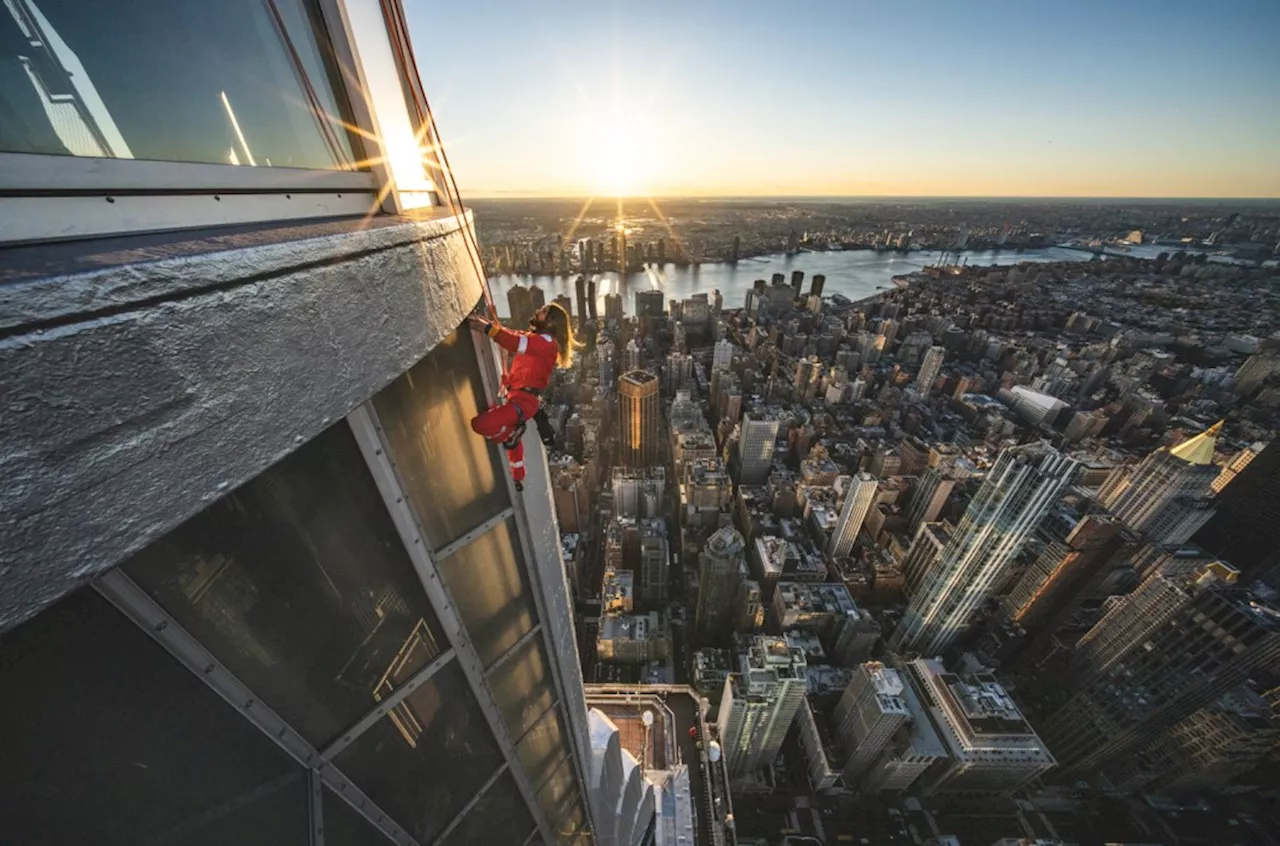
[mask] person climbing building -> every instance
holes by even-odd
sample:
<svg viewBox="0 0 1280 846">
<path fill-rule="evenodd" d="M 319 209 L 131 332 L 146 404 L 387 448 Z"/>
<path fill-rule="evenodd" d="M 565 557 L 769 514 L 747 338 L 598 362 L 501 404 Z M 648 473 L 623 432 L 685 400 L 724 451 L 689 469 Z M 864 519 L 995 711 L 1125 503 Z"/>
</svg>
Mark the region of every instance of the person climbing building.
<svg viewBox="0 0 1280 846">
<path fill-rule="evenodd" d="M 501 443 L 506 450 L 517 490 L 522 490 L 525 471 L 522 438 L 528 420 L 537 420 L 540 434 L 545 442 L 551 429 L 541 410 L 541 397 L 556 366 L 570 367 L 575 344 L 570 317 L 560 304 L 552 303 L 539 309 L 531 319 L 529 331 L 514 331 L 479 315 L 471 315 L 468 319 L 473 326 L 481 329 L 497 344 L 513 355 L 502 381 L 502 402 L 474 417 L 471 422 L 473 430 L 484 437 Z"/>
</svg>

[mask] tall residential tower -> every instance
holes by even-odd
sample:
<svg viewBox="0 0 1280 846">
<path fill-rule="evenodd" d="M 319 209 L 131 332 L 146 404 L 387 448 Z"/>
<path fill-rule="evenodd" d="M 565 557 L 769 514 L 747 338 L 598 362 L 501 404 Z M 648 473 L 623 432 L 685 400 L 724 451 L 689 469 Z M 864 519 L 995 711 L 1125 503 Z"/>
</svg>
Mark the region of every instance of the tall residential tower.
<svg viewBox="0 0 1280 846">
<path fill-rule="evenodd" d="M 933 655 L 942 652 L 967 626 L 973 613 L 990 597 L 1019 551 L 1070 482 L 1078 465 L 1044 444 L 1009 448 L 1001 452 L 950 538 L 937 563 L 929 569 L 890 642 L 890 650 Z"/>
</svg>

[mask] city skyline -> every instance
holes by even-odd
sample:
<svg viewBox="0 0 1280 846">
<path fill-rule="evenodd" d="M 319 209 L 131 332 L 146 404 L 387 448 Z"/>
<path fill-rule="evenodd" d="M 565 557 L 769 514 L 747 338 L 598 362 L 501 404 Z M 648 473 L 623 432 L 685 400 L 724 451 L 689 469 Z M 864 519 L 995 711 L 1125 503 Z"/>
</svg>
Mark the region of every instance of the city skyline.
<svg viewBox="0 0 1280 846">
<path fill-rule="evenodd" d="M 1079 5 L 1067 16 L 1005 3 L 901 9 L 884 4 L 818 4 L 784 15 L 764 4 L 624 7 L 561 6 L 554 21 L 530 4 L 512 2 L 496 14 L 491 6 L 408 11 L 422 72 L 433 80 L 434 106 L 463 192 L 470 197 L 702 196 L 1193 197 L 1280 197 L 1280 167 L 1269 152 L 1280 121 L 1269 107 L 1280 64 L 1270 47 L 1280 32 L 1280 15 L 1274 5 L 1241 2 L 1211 12 L 1185 4 Z M 432 38 L 442 28 L 480 34 L 482 61 L 476 61 L 476 41 Z"/>
</svg>

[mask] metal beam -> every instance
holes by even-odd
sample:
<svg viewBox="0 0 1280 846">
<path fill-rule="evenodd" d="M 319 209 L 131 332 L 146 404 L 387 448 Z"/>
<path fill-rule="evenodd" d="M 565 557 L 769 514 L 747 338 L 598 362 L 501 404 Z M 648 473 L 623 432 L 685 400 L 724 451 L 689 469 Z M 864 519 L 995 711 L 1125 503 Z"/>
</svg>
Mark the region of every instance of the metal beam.
<svg viewBox="0 0 1280 846">
<path fill-rule="evenodd" d="M 311 818 L 310 839 L 310 846 L 324 846 L 323 786 L 321 779 L 315 771 L 308 771 L 309 788 L 309 806 Z"/>
<path fill-rule="evenodd" d="M 393 692 L 322 751 L 321 758 L 326 761 L 332 760 L 388 712 L 432 677 L 450 661 L 454 659 L 456 653 L 450 648 L 444 651 Z"/>
<path fill-rule="evenodd" d="M 509 766 L 505 763 L 500 765 L 491 777 L 477 790 L 475 795 L 464 806 L 441 832 L 433 842 L 437 844 L 444 844 L 448 835 L 460 824 L 463 819 L 474 807 L 503 774 L 509 771 Z"/>
<path fill-rule="evenodd" d="M 352 411 L 347 420 L 418 576 L 442 626 L 457 655 L 459 665 L 530 812 L 549 841 L 553 831 L 537 803 L 536 793 L 519 763 L 514 743 L 486 680 L 482 663 L 457 609 L 438 570 L 424 533 L 411 506 L 402 481 L 390 456 L 390 450 L 372 402 L 366 402 Z"/>
<path fill-rule="evenodd" d="M 474 540 L 504 522 L 514 514 L 514 508 L 507 507 L 494 516 L 487 519 L 479 525 L 468 531 L 458 538 L 434 551 L 432 555 L 437 564 Z"/>
<path fill-rule="evenodd" d="M 269 707 L 120 569 L 108 571 L 93 584 L 93 588 L 236 710 L 301 765 L 318 773 L 320 778 L 379 830 L 401 846 L 420 846 L 416 841 L 347 777 L 330 763 L 323 761 L 320 752 Z"/>
<path fill-rule="evenodd" d="M 506 480 L 511 500 L 515 507 L 515 523 L 522 547 L 526 552 L 526 572 L 534 597 L 538 620 L 547 622 L 543 627 L 545 648 L 554 683 L 566 705 L 564 709 L 564 730 L 566 742 L 575 752 L 575 759 L 578 765 L 573 768 L 582 796 L 586 798 L 588 789 L 586 768 L 590 760 L 589 750 L 579 747 L 579 727 L 582 738 L 586 738 L 589 730 L 587 725 L 575 726 L 575 711 L 568 702 L 568 697 L 578 695 L 580 691 L 568 689 L 561 671 L 559 657 L 545 595 L 529 524 L 529 518 L 520 492 L 515 491 L 514 481 L 508 472 Z M 470 331 L 490 404 L 497 403 L 500 383 L 497 347 L 478 332 Z M 533 446 L 525 451 L 526 461 L 545 461 L 541 443 L 536 437 L 528 435 Z M 566 597 L 567 613 L 573 614 L 573 602 Z M 584 798 L 584 814 L 590 819 L 591 809 L 586 807 Z M 574 642 L 572 651 L 576 654 L 577 648 Z"/>
<path fill-rule="evenodd" d="M 493 662 L 485 671 L 486 676 L 490 676 L 508 661 L 522 648 L 530 641 L 539 634 L 541 627 L 541 623 L 537 623 L 528 631 L 519 637 L 515 644 L 514 644 Z"/>
</svg>

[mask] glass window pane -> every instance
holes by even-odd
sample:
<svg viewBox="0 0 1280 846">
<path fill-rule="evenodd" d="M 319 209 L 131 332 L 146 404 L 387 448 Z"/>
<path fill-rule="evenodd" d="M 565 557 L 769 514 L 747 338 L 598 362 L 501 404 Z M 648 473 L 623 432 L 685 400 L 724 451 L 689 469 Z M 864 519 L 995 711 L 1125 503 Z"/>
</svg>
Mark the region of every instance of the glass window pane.
<svg viewBox="0 0 1280 846">
<path fill-rule="evenodd" d="M 558 707 L 545 715 L 532 730 L 516 747 L 517 757 L 532 785 L 541 785 L 547 780 L 556 764 L 560 762 L 569 750 L 563 730 L 563 724 Z"/>
<path fill-rule="evenodd" d="M 569 801 L 575 793 L 575 780 L 571 765 L 571 759 L 566 759 L 557 768 L 547 783 L 542 786 L 538 793 L 538 801 L 548 821 L 553 823 L 561 817 Z"/>
<path fill-rule="evenodd" d="M 304 769 L 106 601 L 86 587 L 0 638 L 0 690 L 5 691 L 4 719 L 0 721 L 0 840 L 7 844 L 200 844 L 307 844 L 309 827 L 307 778 Z"/>
<path fill-rule="evenodd" d="M 0 12 L 0 151 L 318 169 L 353 169 L 356 156 L 342 121 L 347 111 L 336 92 L 334 64 L 315 0 L 168 0 L 162 3 L 103 0 L 87 5 L 79 0 L 7 0 Z"/>
<path fill-rule="evenodd" d="M 533 824 L 532 818 L 511 776 L 508 772 L 498 779 L 469 811 L 443 842 L 448 846 L 475 846 L 479 844 L 519 844 L 523 842 Z"/>
<path fill-rule="evenodd" d="M 566 845 L 580 843 L 580 830 L 585 818 L 580 803 L 572 809 L 572 811 L 559 821 L 550 822 L 556 829 L 559 842 Z"/>
<path fill-rule="evenodd" d="M 429 842 L 437 836 L 502 764 L 502 756 L 456 661 L 441 670 L 335 758 L 336 765 L 419 842 Z"/>
<path fill-rule="evenodd" d="M 376 828 L 357 811 L 335 793 L 326 787 L 323 792 L 324 843 L 328 846 L 383 846 L 391 840 Z"/>
<path fill-rule="evenodd" d="M 480 368 L 469 329 L 454 333 L 374 398 L 374 404 L 388 440 L 391 453 L 418 517 L 435 549 L 446 545 L 511 504 L 499 449 L 471 430 L 470 422 L 486 405 Z"/>
<path fill-rule="evenodd" d="M 508 519 L 439 563 L 438 567 L 483 664 L 486 668 L 499 658 L 533 627 L 536 621 L 530 588 L 527 584 L 513 520 Z"/>
<path fill-rule="evenodd" d="M 420 583 L 348 426 L 341 421 L 289 456 L 136 555 L 122 568 L 239 678 L 311 742 L 321 747 L 369 711 L 378 701 L 447 646 Z"/>
<path fill-rule="evenodd" d="M 491 688 L 513 738 L 520 738 L 546 710 L 551 704 L 553 696 L 544 648 L 539 637 L 535 636 L 520 647 L 519 651 L 493 672 L 490 678 Z"/>
</svg>

